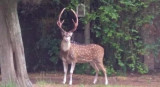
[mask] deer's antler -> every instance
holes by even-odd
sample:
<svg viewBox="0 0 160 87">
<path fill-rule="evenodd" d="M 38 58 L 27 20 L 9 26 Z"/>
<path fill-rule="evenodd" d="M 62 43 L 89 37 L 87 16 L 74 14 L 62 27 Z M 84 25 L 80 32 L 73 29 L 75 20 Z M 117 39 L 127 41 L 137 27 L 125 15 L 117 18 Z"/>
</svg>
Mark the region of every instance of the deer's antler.
<svg viewBox="0 0 160 87">
<path fill-rule="evenodd" d="M 77 29 L 78 23 L 78 16 L 74 10 L 72 8 L 71 10 L 74 14 L 76 18 L 76 23 L 72 18 L 72 20 L 74 24 L 74 26 L 72 30 L 69 31 L 73 32 Z"/>
<path fill-rule="evenodd" d="M 74 26 L 72 30 L 70 30 L 70 32 L 74 32 L 77 28 L 78 24 L 78 16 L 74 10 L 72 8 L 71 10 L 74 14 L 76 18 L 76 23 L 73 18 L 72 20 L 74 24 Z M 61 30 L 61 31 L 65 31 L 62 27 L 62 26 L 64 22 L 64 20 L 61 21 L 61 18 L 62 14 L 66 8 L 63 8 L 63 9 L 59 15 L 59 17 L 57 23 L 57 24 Z"/>
<path fill-rule="evenodd" d="M 66 8 L 63 8 L 63 9 L 59 15 L 59 17 L 57 21 L 57 24 L 61 30 L 62 31 L 64 32 L 64 28 L 63 30 L 62 26 L 64 22 L 64 20 L 61 21 L 61 18 L 62 14 Z"/>
</svg>

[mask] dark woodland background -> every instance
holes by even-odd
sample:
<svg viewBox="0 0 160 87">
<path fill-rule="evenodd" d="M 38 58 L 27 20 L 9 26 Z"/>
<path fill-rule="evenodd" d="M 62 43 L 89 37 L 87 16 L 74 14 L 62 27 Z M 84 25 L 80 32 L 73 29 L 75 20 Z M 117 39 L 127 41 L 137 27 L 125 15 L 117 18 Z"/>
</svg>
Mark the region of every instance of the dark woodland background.
<svg viewBox="0 0 160 87">
<path fill-rule="evenodd" d="M 90 23 L 90 34 L 91 40 L 90 38 L 91 43 L 99 44 L 104 47 L 105 51 L 104 63 L 107 68 L 108 74 L 117 74 L 121 72 L 137 72 L 142 74 L 147 73 L 151 70 L 158 70 L 160 63 L 159 64 L 160 58 L 159 52 L 160 42 L 160 24 L 159 26 L 160 20 L 160 1 L 156 0 L 121 0 L 91 0 L 87 3 L 86 7 L 90 9 L 86 12 L 86 16 L 79 18 L 79 25 L 77 30 L 74 34 L 73 40 L 81 44 L 85 44 L 84 41 L 85 36 L 84 33 L 85 28 L 83 27 L 88 23 Z M 60 12 L 64 7 L 76 9 L 76 6 L 80 3 L 86 4 L 85 0 L 42 0 L 40 4 L 36 5 L 35 4 L 19 3 L 18 6 L 18 13 L 21 27 L 27 65 L 28 72 L 39 72 L 43 71 L 48 72 L 57 72 L 63 70 L 62 63 L 59 56 L 59 50 L 60 46 L 61 36 L 60 30 L 56 24 L 58 16 Z M 87 64 L 77 64 L 75 72 L 78 73 L 95 74 L 94 70 Z M 65 19 L 64 28 L 68 30 L 73 27 L 72 22 L 73 15 L 70 11 L 66 11 L 63 15 L 62 19 Z M 151 59 L 147 60 L 148 56 Z"/>
</svg>

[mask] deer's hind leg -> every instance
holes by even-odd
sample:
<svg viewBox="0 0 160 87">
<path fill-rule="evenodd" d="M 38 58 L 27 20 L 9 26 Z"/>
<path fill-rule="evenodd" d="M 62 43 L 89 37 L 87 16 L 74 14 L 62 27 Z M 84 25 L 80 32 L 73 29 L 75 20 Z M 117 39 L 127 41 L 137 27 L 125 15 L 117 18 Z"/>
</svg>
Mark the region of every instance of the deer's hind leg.
<svg viewBox="0 0 160 87">
<path fill-rule="evenodd" d="M 103 64 L 103 62 L 99 62 L 101 63 L 97 63 L 97 65 L 99 68 L 99 69 L 103 71 L 105 78 L 105 85 L 108 85 L 108 82 L 106 70 Z"/>
<path fill-rule="evenodd" d="M 99 70 L 97 66 L 94 62 L 90 62 L 90 65 L 95 69 L 96 73 L 93 83 L 96 84 L 98 76 Z"/>
</svg>

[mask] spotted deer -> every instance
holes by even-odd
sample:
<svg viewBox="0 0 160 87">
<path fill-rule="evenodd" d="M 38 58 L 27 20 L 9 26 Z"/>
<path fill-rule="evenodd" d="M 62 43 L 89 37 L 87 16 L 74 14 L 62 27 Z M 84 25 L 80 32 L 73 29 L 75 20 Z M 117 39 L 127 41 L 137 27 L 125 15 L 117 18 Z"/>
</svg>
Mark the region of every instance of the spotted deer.
<svg viewBox="0 0 160 87">
<path fill-rule="evenodd" d="M 61 21 L 61 17 L 63 12 L 64 12 L 65 8 L 64 8 L 59 15 L 58 22 L 57 20 L 57 25 L 58 25 L 61 31 L 62 36 L 63 38 L 61 42 L 61 48 L 60 55 L 63 62 L 64 71 L 64 75 L 63 84 L 67 83 L 66 82 L 67 73 L 68 69 L 68 64 L 71 64 L 70 77 L 69 85 L 72 85 L 72 77 L 73 73 L 76 63 L 90 63 L 91 66 L 95 69 L 96 73 L 93 83 L 96 84 L 98 76 L 99 69 L 100 70 L 102 70 L 104 74 L 105 78 L 105 85 L 109 84 L 108 83 L 107 74 L 106 75 L 106 70 L 103 64 L 104 51 L 103 47 L 99 46 L 101 45 L 94 44 L 82 45 L 74 43 L 71 42 L 71 38 L 73 33 L 77 28 L 78 24 L 78 17 L 74 10 L 72 8 L 71 10 L 74 14 L 76 18 L 76 21 L 75 21 L 72 19 L 74 26 L 74 28 L 69 31 L 68 32 L 63 29 L 62 26 L 64 22 L 64 20 Z"/>
</svg>

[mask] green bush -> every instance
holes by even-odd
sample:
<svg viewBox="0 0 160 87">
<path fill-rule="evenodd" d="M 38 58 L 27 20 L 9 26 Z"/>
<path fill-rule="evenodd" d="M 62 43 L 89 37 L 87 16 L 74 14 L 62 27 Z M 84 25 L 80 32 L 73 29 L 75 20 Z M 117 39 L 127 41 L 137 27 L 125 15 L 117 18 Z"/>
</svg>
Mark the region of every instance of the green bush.
<svg viewBox="0 0 160 87">
<path fill-rule="evenodd" d="M 105 57 L 104 62 L 108 68 L 108 74 L 110 74 L 117 73 L 115 72 L 120 70 L 124 72 L 125 72 L 129 71 L 134 72 L 136 71 L 142 74 L 147 73 L 148 71 L 147 67 L 144 65 L 141 56 L 143 56 L 145 52 L 145 48 L 140 33 L 141 28 L 145 23 L 149 23 L 154 17 L 154 13 L 147 13 L 146 10 L 150 8 L 151 7 L 149 7 L 151 3 L 155 3 L 155 0 L 139 1 L 141 0 L 117 0 L 119 1 L 113 0 L 95 0 L 90 2 L 90 10 L 91 12 L 86 14 L 86 17 L 79 19 L 82 20 L 84 24 L 85 23 L 91 22 L 91 37 L 94 43 L 97 43 L 102 45 L 105 49 Z M 77 68 L 80 70 L 82 70 L 83 65 Z M 82 1 L 77 2 L 81 4 Z M 70 0 L 73 1 L 75 0 Z M 74 5 L 73 8 L 75 7 Z"/>
<path fill-rule="evenodd" d="M 107 69 L 109 75 L 117 73 L 117 71 L 127 72 L 127 71 L 143 73 L 147 73 L 148 71 L 147 67 L 143 63 L 143 59 L 142 57 L 146 51 L 145 46 L 143 43 L 140 33 L 142 26 L 146 23 L 150 23 L 156 13 L 150 10 L 149 10 L 152 3 L 160 2 L 157 0 L 101 0 L 90 0 L 90 12 L 87 12 L 85 18 L 79 18 L 83 25 L 90 22 L 91 34 L 91 42 L 99 44 L 103 46 L 105 50 L 104 63 Z M 59 55 L 61 36 L 60 31 L 56 23 L 58 16 L 60 12 L 64 7 L 76 9 L 77 4 L 86 2 L 83 0 L 75 0 L 67 1 L 69 0 L 64 1 L 56 0 L 41 1 L 43 2 L 38 6 L 33 6 L 32 10 L 26 10 L 29 8 L 22 9 L 23 5 L 19 6 L 19 15 L 22 28 L 22 33 L 24 40 L 24 44 L 26 51 L 25 50 L 27 64 L 27 68 L 31 71 L 56 70 L 59 68 L 63 69 L 62 63 L 61 63 Z M 80 73 L 95 74 L 95 71 L 87 64 L 77 64 L 75 70 L 76 73 Z M 66 12 L 63 16 L 64 19 L 66 19 L 64 25 L 66 29 L 71 29 L 66 27 L 72 27 L 71 22 L 71 18 L 70 14 Z M 158 53 L 157 47 L 158 45 L 148 45 L 147 49 L 153 50 Z M 38 14 L 41 13 L 41 15 Z"/>
</svg>

